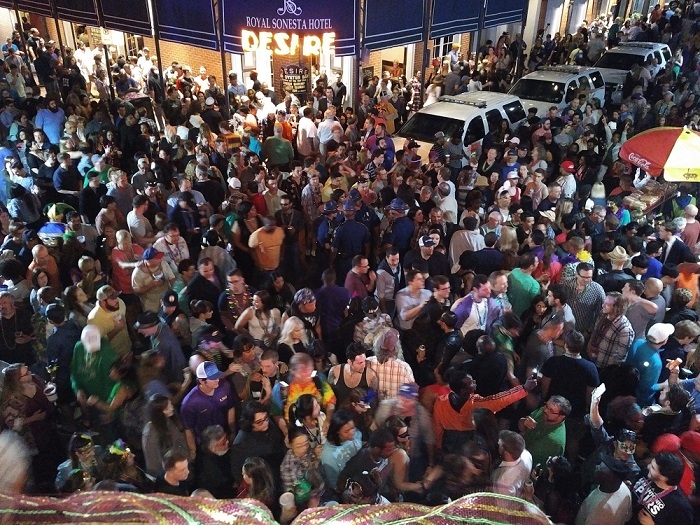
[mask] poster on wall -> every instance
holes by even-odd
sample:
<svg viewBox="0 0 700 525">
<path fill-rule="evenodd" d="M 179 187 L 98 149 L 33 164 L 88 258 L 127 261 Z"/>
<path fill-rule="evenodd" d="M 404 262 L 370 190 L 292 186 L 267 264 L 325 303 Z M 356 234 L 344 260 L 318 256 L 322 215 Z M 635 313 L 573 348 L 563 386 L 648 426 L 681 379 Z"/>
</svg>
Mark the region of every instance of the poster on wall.
<svg viewBox="0 0 700 525">
<path fill-rule="evenodd" d="M 225 51 L 238 54 L 263 50 L 271 51 L 275 55 L 299 57 L 317 55 L 322 52 L 332 52 L 337 56 L 355 56 L 358 48 L 357 10 L 360 3 L 353 0 L 338 0 L 334 2 L 317 2 L 313 0 L 276 0 L 272 2 L 241 3 L 236 0 L 219 0 L 223 25 L 223 44 Z"/>
<path fill-rule="evenodd" d="M 281 68 L 281 80 L 283 85 L 299 98 L 301 104 L 305 105 L 309 90 L 310 75 L 310 71 L 308 67 L 297 65 L 289 65 Z"/>
</svg>

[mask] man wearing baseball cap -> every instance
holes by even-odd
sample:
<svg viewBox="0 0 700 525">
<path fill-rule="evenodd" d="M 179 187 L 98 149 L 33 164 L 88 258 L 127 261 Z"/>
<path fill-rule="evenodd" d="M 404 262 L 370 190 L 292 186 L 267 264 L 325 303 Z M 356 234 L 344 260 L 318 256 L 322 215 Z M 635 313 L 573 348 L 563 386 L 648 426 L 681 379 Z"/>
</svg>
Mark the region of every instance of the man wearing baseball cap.
<svg viewBox="0 0 700 525">
<path fill-rule="evenodd" d="M 387 209 L 391 227 L 385 231 L 381 241 L 385 251 L 393 248 L 397 249 L 402 258 L 410 248 L 410 244 L 413 237 L 415 227 L 413 221 L 406 216 L 409 207 L 401 198 L 394 198 L 389 204 Z"/>
<path fill-rule="evenodd" d="M 197 386 L 188 393 L 183 400 L 180 412 L 190 456 L 190 460 L 194 460 L 204 430 L 211 425 L 219 425 L 228 430 L 233 437 L 236 433 L 236 414 L 240 400 L 228 381 L 219 381 L 223 374 L 218 369 L 215 363 L 206 360 L 198 365 L 195 372 Z"/>
<path fill-rule="evenodd" d="M 660 352 L 667 342 L 669 337 L 675 332 L 674 325 L 667 323 L 656 323 L 649 328 L 645 339 L 642 334 L 638 334 L 629 351 L 625 363 L 637 369 L 640 375 L 640 379 L 637 389 L 637 402 L 643 407 L 653 405 L 656 394 L 655 386 L 659 379 L 663 364 L 660 357 Z"/>
<path fill-rule="evenodd" d="M 126 306 L 123 300 L 118 296 L 121 294 L 110 285 L 104 285 L 98 289 L 96 295 L 97 303 L 88 316 L 88 324 L 94 325 L 98 327 L 102 336 L 108 339 L 115 352 L 120 356 L 124 356 L 130 353 L 132 348 L 132 343 L 127 328 L 125 319 L 126 313 Z"/>
<path fill-rule="evenodd" d="M 148 311 L 157 312 L 160 306 L 160 298 L 163 292 L 171 288 L 175 281 L 175 277 L 169 265 L 164 259 L 164 254 L 151 246 L 145 250 L 132 275 L 132 285 L 135 294 L 139 295 L 142 305 L 143 311 Z"/>
<path fill-rule="evenodd" d="M 434 276 L 439 275 L 450 276 L 450 268 L 447 256 L 440 252 L 435 251 L 436 242 L 431 236 L 425 235 L 420 238 L 418 242 L 419 247 L 408 252 L 404 259 L 404 266 L 407 270 L 413 268 L 415 263 L 421 259 L 427 262 L 429 275 Z"/>
<path fill-rule="evenodd" d="M 574 175 L 576 169 L 574 163 L 570 160 L 566 160 L 560 165 L 559 176 L 556 181 L 562 188 L 562 197 L 567 198 L 573 198 L 577 188 L 576 179 Z"/>
</svg>

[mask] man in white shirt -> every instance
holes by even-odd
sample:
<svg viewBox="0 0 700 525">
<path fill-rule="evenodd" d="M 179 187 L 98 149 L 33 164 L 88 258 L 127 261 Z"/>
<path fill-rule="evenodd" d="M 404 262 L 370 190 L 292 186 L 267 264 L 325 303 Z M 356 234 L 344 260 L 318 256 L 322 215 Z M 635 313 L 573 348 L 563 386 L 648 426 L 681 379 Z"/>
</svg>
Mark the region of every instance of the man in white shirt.
<svg viewBox="0 0 700 525">
<path fill-rule="evenodd" d="M 499 451 L 502 461 L 492 474 L 491 479 L 493 483 L 493 492 L 500 494 L 521 497 L 524 484 L 529 479 L 532 468 L 532 457 L 525 447 L 525 440 L 519 433 L 503 429 L 499 434 Z"/>
<path fill-rule="evenodd" d="M 594 475 L 594 483 L 598 484 L 597 488 L 593 490 L 583 502 L 577 515 L 575 525 L 623 525 L 632 517 L 632 498 L 630 490 L 624 482 L 629 474 L 627 465 L 622 461 L 614 458 L 606 453 L 602 457 L 602 463 L 597 466 Z"/>
<path fill-rule="evenodd" d="M 311 117 L 313 116 L 313 108 L 305 107 L 303 113 L 304 116 L 298 121 L 297 149 L 300 155 L 304 157 L 309 156 L 318 151 L 319 147 L 318 131 L 314 122 Z"/>
<path fill-rule="evenodd" d="M 574 176 L 575 168 L 574 163 L 569 160 L 562 162 L 560 169 L 560 176 L 556 181 L 562 188 L 562 197 L 567 198 L 573 198 L 576 191 L 576 180 Z"/>
<path fill-rule="evenodd" d="M 182 238 L 177 224 L 173 223 L 167 223 L 163 230 L 164 235 L 156 240 L 153 244 L 153 248 L 164 254 L 164 259 L 169 265 L 175 275 L 178 265 L 183 259 L 189 259 L 189 249 L 186 241 Z"/>
</svg>

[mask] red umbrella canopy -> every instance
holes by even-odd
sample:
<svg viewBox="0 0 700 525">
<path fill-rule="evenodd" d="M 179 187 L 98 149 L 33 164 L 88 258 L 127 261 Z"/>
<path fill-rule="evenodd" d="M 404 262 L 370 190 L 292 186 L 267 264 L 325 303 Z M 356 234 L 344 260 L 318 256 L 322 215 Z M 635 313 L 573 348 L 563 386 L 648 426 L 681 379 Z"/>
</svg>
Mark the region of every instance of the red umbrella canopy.
<svg viewBox="0 0 700 525">
<path fill-rule="evenodd" d="M 663 172 L 666 180 L 683 181 L 700 181 L 700 133 L 683 128 L 671 127 L 662 127 L 648 130 L 632 137 L 623 144 L 620 153 L 621 159 L 638 167 L 653 176 L 658 176 Z"/>
</svg>

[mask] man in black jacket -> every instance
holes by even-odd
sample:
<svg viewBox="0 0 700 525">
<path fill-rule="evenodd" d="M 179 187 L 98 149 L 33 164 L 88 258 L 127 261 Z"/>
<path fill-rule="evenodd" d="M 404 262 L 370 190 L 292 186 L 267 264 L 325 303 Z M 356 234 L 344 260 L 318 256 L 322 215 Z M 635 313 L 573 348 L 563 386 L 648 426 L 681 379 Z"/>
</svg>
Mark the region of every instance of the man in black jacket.
<svg viewBox="0 0 700 525">
<path fill-rule="evenodd" d="M 195 478 L 197 487 L 208 490 L 216 499 L 235 498 L 234 481 L 231 466 L 232 462 L 229 438 L 221 425 L 212 425 L 203 430 L 199 452 L 196 457 L 195 468 Z"/>
</svg>

